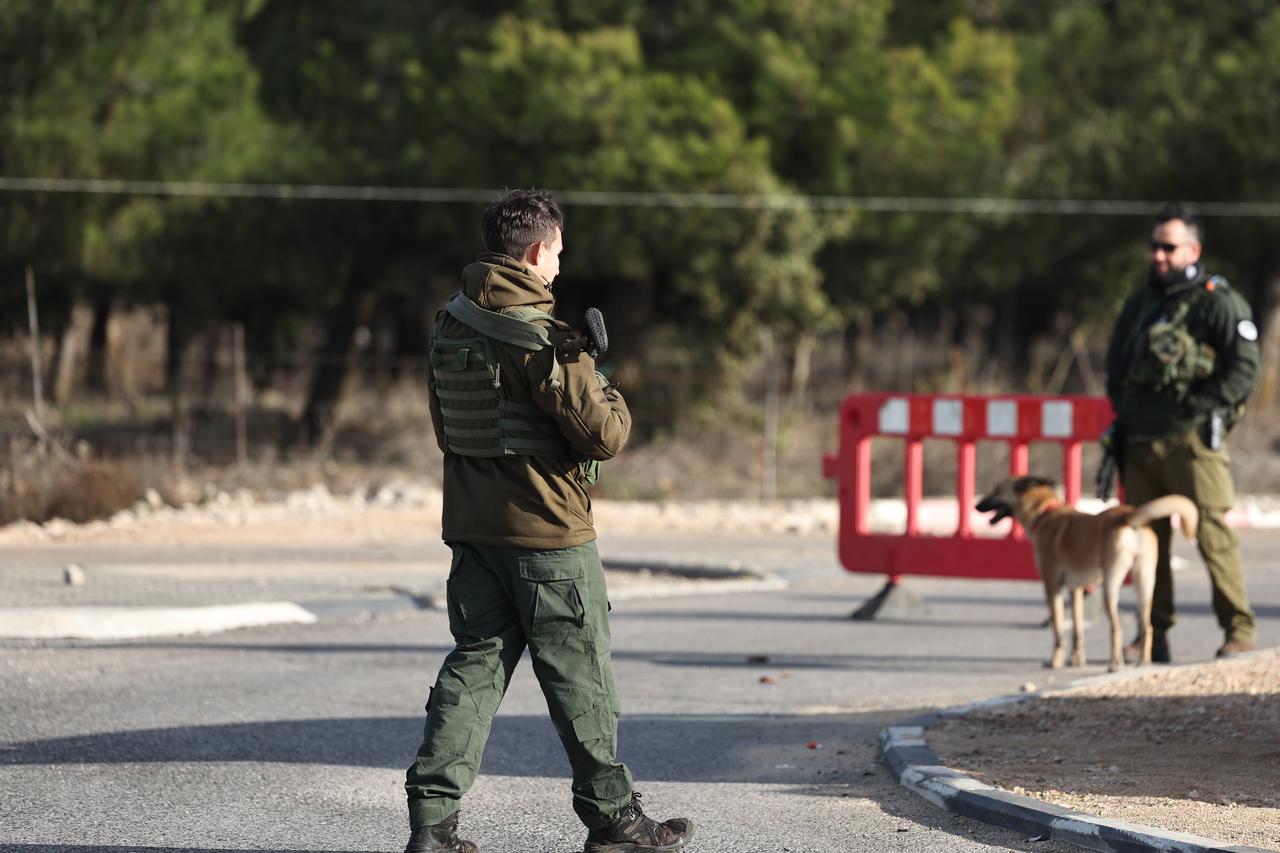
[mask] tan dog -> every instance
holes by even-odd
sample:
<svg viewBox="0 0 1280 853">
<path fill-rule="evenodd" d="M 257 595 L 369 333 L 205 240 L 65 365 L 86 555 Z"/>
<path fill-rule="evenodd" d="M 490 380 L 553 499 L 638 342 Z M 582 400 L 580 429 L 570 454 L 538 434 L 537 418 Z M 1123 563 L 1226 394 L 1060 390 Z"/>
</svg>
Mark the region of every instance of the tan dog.
<svg viewBox="0 0 1280 853">
<path fill-rule="evenodd" d="M 992 525 L 1011 515 L 1023 526 L 1032 542 L 1050 613 L 1055 645 L 1048 666 L 1059 669 L 1064 663 L 1062 588 L 1072 590 L 1073 632 L 1072 666 L 1084 666 L 1083 619 L 1084 587 L 1101 580 L 1111 629 L 1111 671 L 1123 669 L 1122 634 L 1118 611 L 1118 594 L 1126 577 L 1132 570 L 1136 601 L 1142 664 L 1150 664 L 1152 637 L 1150 619 L 1158 544 L 1150 523 L 1177 514 L 1187 538 L 1194 540 L 1198 521 L 1196 506 L 1186 497 L 1170 494 L 1137 507 L 1121 504 L 1096 515 L 1085 514 L 1063 504 L 1056 494 L 1054 481 L 1028 476 L 1003 481 L 977 504 L 978 511 L 993 512 Z"/>
</svg>

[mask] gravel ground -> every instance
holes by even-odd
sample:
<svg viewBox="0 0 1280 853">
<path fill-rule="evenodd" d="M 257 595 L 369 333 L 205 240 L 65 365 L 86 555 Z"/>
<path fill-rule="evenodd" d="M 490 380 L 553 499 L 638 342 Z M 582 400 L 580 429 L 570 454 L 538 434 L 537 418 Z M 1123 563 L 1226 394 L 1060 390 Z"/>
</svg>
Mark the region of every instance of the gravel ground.
<svg viewBox="0 0 1280 853">
<path fill-rule="evenodd" d="M 1280 650 L 1270 650 L 1241 659 L 1170 668 L 1157 667 L 1137 677 L 1087 686 L 950 720 L 928 731 L 929 744 L 946 764 L 988 783 L 1086 813 L 1186 832 L 1230 843 L 1268 848 L 1280 848 Z"/>
</svg>

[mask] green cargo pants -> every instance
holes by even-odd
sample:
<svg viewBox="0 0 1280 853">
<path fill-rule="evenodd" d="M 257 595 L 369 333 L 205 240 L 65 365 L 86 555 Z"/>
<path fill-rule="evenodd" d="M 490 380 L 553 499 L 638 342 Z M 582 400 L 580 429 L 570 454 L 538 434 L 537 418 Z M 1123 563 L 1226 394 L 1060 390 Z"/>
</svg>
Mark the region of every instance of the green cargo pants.
<svg viewBox="0 0 1280 853">
<path fill-rule="evenodd" d="M 1237 536 L 1225 523 L 1225 515 L 1234 502 L 1234 490 L 1229 468 L 1229 458 L 1225 449 L 1213 450 L 1206 446 L 1198 429 L 1182 435 L 1154 440 L 1131 441 L 1126 444 L 1123 478 L 1127 502 L 1137 505 L 1166 494 L 1181 494 L 1191 499 L 1199 510 L 1198 548 L 1210 575 L 1213 608 L 1226 638 L 1253 642 L 1255 618 L 1247 599 Z M 1165 519 L 1152 524 L 1159 546 L 1151 623 L 1156 634 L 1163 634 L 1176 623 L 1170 546 L 1172 537 L 1170 520 Z"/>
<path fill-rule="evenodd" d="M 453 813 L 475 779 L 492 721 L 526 645 L 554 724 L 571 764 L 573 807 L 589 830 L 605 825 L 631 802 L 632 778 L 627 767 L 616 761 L 619 703 L 611 669 L 607 595 L 603 570 L 594 542 L 561 550 L 543 551 L 450 543 L 454 555 L 447 590 L 449 624 L 457 646 L 446 658 L 429 696 L 423 742 L 405 780 L 412 828 L 437 823 Z"/>
</svg>

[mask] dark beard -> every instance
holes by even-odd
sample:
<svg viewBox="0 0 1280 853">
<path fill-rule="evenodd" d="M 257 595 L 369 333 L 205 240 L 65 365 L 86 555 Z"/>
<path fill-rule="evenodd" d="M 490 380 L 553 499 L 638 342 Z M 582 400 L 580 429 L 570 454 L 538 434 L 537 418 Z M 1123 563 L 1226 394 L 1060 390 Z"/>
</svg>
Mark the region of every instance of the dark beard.
<svg viewBox="0 0 1280 853">
<path fill-rule="evenodd" d="M 1150 268 L 1149 279 L 1152 284 L 1162 291 L 1176 285 L 1184 283 L 1195 276 L 1198 272 L 1198 267 L 1195 263 L 1186 267 L 1180 268 L 1171 267 L 1167 273 L 1163 275 L 1157 273 L 1154 267 Z"/>
</svg>

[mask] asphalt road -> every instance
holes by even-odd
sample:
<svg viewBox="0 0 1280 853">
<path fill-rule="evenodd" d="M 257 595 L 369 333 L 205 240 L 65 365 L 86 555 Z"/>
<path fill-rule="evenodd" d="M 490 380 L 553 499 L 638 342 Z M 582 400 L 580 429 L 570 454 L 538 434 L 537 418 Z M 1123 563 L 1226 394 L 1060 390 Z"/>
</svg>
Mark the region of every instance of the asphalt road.
<svg viewBox="0 0 1280 853">
<path fill-rule="evenodd" d="M 673 562 L 737 562 L 778 571 L 792 581 L 787 591 L 623 601 L 613 609 L 615 668 L 625 708 L 619 743 L 652 815 L 689 815 L 697 826 L 694 851 L 870 851 L 1071 850 L 947 814 L 896 785 L 877 761 L 875 739 L 880 728 L 926 710 L 1070 679 L 1040 668 L 1049 640 L 1039 588 L 1030 584 L 912 579 L 930 609 L 910 619 L 860 624 L 846 619 L 853 606 L 878 588 L 879 578 L 843 575 L 834 566 L 830 541 L 789 537 L 611 537 L 601 542 L 605 556 Z M 401 783 L 420 736 L 423 701 L 449 643 L 444 614 L 422 611 L 226 633 L 210 637 L 108 643 L 11 641 L 0 644 L 0 850 L 39 853 L 59 851 L 399 851 L 407 835 Z M 584 834 L 570 809 L 567 766 L 528 665 L 522 667 L 494 725 L 481 776 L 464 806 L 463 827 L 486 853 L 580 850 Z M 1184 620 L 1172 637 L 1179 660 L 1208 659 L 1217 643 L 1203 570 L 1195 563 L 1176 576 Z M 1249 533 L 1243 540 L 1264 642 L 1274 643 L 1280 606 L 1280 537 Z M 1088 634 L 1090 660 L 1105 661 L 1106 632 L 1096 625 Z"/>
</svg>

